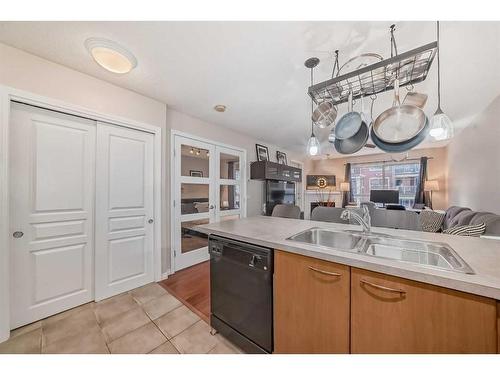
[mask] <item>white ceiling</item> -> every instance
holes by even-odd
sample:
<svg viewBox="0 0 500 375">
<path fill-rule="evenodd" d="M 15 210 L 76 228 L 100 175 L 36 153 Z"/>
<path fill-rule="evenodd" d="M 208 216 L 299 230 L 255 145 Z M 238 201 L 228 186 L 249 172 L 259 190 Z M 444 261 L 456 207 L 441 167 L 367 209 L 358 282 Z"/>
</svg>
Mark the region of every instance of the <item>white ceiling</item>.
<svg viewBox="0 0 500 375">
<path fill-rule="evenodd" d="M 310 102 L 306 93 L 310 76 L 303 63 L 308 57 L 316 56 L 322 59 L 315 76 L 318 80 L 327 78 L 331 73 L 333 50 L 339 49 L 341 62 L 360 53 L 373 52 L 387 57 L 390 53 L 388 28 L 391 22 L 0 22 L 0 41 L 42 57 L 161 101 L 178 110 L 210 122 L 234 129 L 273 144 L 303 153 L 310 131 Z M 486 107 L 500 92 L 500 22 L 443 22 L 441 29 L 442 106 L 459 127 L 467 125 L 471 117 Z M 138 58 L 138 67 L 130 73 L 120 76 L 105 71 L 94 62 L 84 47 L 84 41 L 90 37 L 102 37 L 111 39 L 128 48 Z M 399 53 L 436 40 L 434 22 L 398 22 L 396 36 Z M 436 108 L 436 63 L 426 81 L 416 86 L 416 90 L 429 94 L 426 110 L 430 116 Z M 375 116 L 392 104 L 391 93 L 381 94 L 375 105 Z M 229 109 L 224 113 L 215 112 L 212 107 L 217 104 L 225 104 Z M 331 148 L 323 147 L 323 154 L 336 154 Z M 325 140 L 327 132 L 317 132 Z M 366 148 L 363 152 L 377 152 Z M 344 106 L 339 115 L 346 111 Z"/>
</svg>

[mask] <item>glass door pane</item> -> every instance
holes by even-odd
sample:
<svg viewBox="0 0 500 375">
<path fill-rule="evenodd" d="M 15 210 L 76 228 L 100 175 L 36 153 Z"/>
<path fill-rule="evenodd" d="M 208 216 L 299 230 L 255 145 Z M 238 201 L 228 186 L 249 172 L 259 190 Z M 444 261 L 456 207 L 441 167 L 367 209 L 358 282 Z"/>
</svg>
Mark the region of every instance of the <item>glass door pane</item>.
<svg viewBox="0 0 500 375">
<path fill-rule="evenodd" d="M 220 170 L 220 179 L 224 179 L 239 180 L 240 178 L 240 159 L 238 155 L 234 155 L 225 153 L 220 151 L 220 158 L 219 162 Z"/>
<path fill-rule="evenodd" d="M 240 185 L 224 185 L 220 184 L 220 197 L 219 201 L 220 203 L 219 210 L 231 210 L 240 209 Z"/>
<path fill-rule="evenodd" d="M 210 153 L 208 148 L 196 147 L 186 144 L 181 144 L 181 175 L 185 176 L 202 178 L 206 178 L 210 177 Z"/>
<path fill-rule="evenodd" d="M 208 246 L 208 236 L 192 230 L 193 226 L 207 224 L 209 223 L 209 219 L 198 219 L 200 220 L 185 221 L 181 223 L 181 253 L 183 254 L 189 252 Z"/>
</svg>

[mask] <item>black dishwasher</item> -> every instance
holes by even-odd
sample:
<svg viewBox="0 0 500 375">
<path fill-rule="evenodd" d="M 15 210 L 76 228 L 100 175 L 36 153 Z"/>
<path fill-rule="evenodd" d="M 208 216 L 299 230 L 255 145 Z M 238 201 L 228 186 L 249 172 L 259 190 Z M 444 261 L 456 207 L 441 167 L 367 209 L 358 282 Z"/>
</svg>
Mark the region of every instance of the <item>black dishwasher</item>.
<svg viewBox="0 0 500 375">
<path fill-rule="evenodd" d="M 210 266 L 211 310 L 211 326 L 226 338 L 248 353 L 271 353 L 273 349 L 273 253 L 272 249 L 211 235 L 209 239 Z"/>
</svg>

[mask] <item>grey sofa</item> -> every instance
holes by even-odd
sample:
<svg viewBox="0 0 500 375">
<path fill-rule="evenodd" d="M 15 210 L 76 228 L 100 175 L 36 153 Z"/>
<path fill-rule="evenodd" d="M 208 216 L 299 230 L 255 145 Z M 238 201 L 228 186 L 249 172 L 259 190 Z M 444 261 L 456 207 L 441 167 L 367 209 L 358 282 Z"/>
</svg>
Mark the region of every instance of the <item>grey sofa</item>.
<svg viewBox="0 0 500 375">
<path fill-rule="evenodd" d="M 486 229 L 484 235 L 500 236 L 500 215 L 489 212 L 481 212 L 473 211 L 469 208 L 454 206 L 447 208 L 443 228 L 445 229 L 456 226 L 467 225 L 472 225 L 479 224 L 484 222 L 486 225 Z"/>
<path fill-rule="evenodd" d="M 416 230 L 420 230 L 419 219 L 417 212 L 394 210 L 377 209 L 374 205 L 366 204 L 369 208 L 371 220 L 371 225 L 377 227 L 383 227 L 399 229 Z M 326 207 L 318 206 L 311 212 L 311 220 L 341 223 L 348 223 L 344 220 L 340 218 L 341 214 L 344 210 L 344 208 L 332 207 Z M 357 208 L 349 208 L 349 210 L 360 210 L 359 214 L 362 215 L 362 211 Z M 350 224 L 355 224 L 357 223 L 351 220 Z"/>
<path fill-rule="evenodd" d="M 472 211 L 471 209 L 457 206 L 451 206 L 446 211 L 443 226 L 443 230 L 454 226 L 479 224 L 483 222 L 487 225 L 484 235 L 500 236 L 500 215 L 488 212 L 482 212 Z M 420 220 L 420 216 L 417 212 L 409 211 L 378 209 L 372 202 L 360 203 L 367 206 L 370 212 L 372 226 L 411 230 L 421 230 Z M 312 220 L 342 223 L 347 223 L 339 217 L 344 208 L 330 207 L 316 207 L 313 211 L 311 215 Z"/>
</svg>

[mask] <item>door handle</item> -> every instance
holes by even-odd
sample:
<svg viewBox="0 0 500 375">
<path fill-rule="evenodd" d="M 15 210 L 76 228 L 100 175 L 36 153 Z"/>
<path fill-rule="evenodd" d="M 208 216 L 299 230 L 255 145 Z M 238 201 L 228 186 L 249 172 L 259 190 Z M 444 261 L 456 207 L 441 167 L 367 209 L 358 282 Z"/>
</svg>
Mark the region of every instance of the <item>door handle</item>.
<svg viewBox="0 0 500 375">
<path fill-rule="evenodd" d="M 149 224 L 152 224 L 154 221 L 151 217 L 148 221 Z"/>
<path fill-rule="evenodd" d="M 315 272 L 326 275 L 330 276 L 334 276 L 338 277 L 343 276 L 339 273 L 335 272 L 331 272 L 319 269 L 312 266 L 309 266 L 309 269 Z"/>
<path fill-rule="evenodd" d="M 360 282 L 360 284 L 364 284 L 383 291 L 394 293 L 398 293 L 401 295 L 399 296 L 404 296 L 406 293 L 406 291 L 399 289 L 392 288 L 380 285 L 361 279 Z"/>
<path fill-rule="evenodd" d="M 261 257 L 255 254 L 253 254 L 250 262 L 249 263 L 249 267 L 255 267 L 255 266 L 257 262 L 257 261 L 261 260 Z"/>
<path fill-rule="evenodd" d="M 21 231 L 16 231 L 13 233 L 13 237 L 15 238 L 19 238 L 23 237 L 24 233 Z"/>
</svg>

